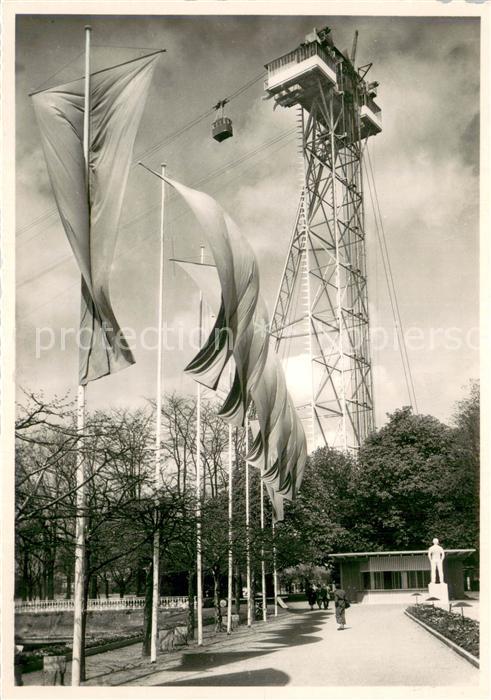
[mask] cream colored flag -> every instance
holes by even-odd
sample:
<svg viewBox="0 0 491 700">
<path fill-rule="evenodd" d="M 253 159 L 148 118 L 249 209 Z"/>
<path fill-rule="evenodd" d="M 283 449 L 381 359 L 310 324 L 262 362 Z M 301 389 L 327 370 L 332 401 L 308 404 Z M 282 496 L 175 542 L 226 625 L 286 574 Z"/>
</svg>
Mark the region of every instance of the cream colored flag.
<svg viewBox="0 0 491 700">
<path fill-rule="evenodd" d="M 79 382 L 83 384 L 129 366 L 135 361 L 113 312 L 109 286 L 111 269 L 134 144 L 154 69 L 161 52 L 92 74 L 90 84 L 90 110 L 89 193 L 87 197 L 86 170 L 83 149 L 84 104 L 84 79 L 79 80 L 39 92 L 32 97 L 53 192 L 63 226 L 82 275 L 82 296 Z"/>
</svg>

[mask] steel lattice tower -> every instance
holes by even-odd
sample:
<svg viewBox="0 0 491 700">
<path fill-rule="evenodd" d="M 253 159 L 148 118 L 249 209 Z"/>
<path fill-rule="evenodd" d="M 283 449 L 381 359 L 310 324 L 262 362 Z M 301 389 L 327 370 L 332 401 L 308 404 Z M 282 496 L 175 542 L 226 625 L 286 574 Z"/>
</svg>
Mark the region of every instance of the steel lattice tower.
<svg viewBox="0 0 491 700">
<path fill-rule="evenodd" d="M 329 28 L 314 30 L 298 48 L 268 64 L 267 93 L 281 106 L 297 106 L 303 170 L 300 201 L 272 321 L 271 331 L 278 353 L 287 342 L 291 354 L 304 353 L 310 360 L 310 399 L 307 408 L 312 429 L 308 437 L 309 449 L 325 444 L 342 450 L 356 450 L 373 427 L 373 391 L 370 355 L 362 165 L 363 148 L 367 138 L 381 131 L 381 115 L 379 107 L 373 102 L 377 83 L 366 84 L 365 77 L 370 65 L 356 70 L 353 65 L 356 37 L 351 59 L 334 47 Z"/>
</svg>

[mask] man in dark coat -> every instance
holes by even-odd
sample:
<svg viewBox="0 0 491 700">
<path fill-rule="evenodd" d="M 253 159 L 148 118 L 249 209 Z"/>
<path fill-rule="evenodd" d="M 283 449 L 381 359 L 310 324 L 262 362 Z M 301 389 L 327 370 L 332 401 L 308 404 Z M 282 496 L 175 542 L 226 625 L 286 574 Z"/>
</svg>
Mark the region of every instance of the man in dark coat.
<svg viewBox="0 0 491 700">
<path fill-rule="evenodd" d="M 311 611 L 313 608 L 316 602 L 317 596 L 315 585 L 309 585 L 309 587 L 307 590 L 307 597 L 310 607 Z"/>
<path fill-rule="evenodd" d="M 322 584 L 320 588 L 318 603 L 320 608 L 322 603 L 322 605 L 324 609 L 328 609 L 329 599 L 329 593 L 326 584 Z"/>
</svg>

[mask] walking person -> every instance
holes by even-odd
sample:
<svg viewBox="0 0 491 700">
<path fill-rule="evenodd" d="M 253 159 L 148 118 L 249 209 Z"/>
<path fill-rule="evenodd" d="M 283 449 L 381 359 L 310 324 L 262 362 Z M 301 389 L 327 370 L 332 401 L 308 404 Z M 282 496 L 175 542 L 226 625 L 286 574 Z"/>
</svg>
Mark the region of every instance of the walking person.
<svg viewBox="0 0 491 700">
<path fill-rule="evenodd" d="M 310 606 L 310 608 L 312 611 L 316 602 L 317 596 L 315 585 L 316 584 L 312 585 L 309 584 L 309 586 L 307 590 L 307 596 L 308 602 Z"/>
<path fill-rule="evenodd" d="M 344 630 L 346 625 L 345 610 L 350 607 L 350 603 L 346 595 L 346 593 L 342 588 L 338 588 L 336 584 L 334 595 L 336 621 L 338 625 L 337 630 Z"/>
<path fill-rule="evenodd" d="M 323 583 L 320 590 L 320 599 L 323 607 L 326 611 L 328 609 L 329 601 L 329 594 L 328 590 L 327 585 Z"/>
</svg>

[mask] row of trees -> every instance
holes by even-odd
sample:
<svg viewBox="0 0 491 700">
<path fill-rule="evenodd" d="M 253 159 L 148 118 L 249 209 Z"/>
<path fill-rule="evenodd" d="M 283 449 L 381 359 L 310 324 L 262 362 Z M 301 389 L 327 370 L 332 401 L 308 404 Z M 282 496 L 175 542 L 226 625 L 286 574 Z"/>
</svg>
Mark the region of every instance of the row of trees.
<svg viewBox="0 0 491 700">
<path fill-rule="evenodd" d="M 195 511 L 196 406 L 192 399 L 175 395 L 166 398 L 163 409 L 163 447 L 165 462 L 157 495 L 154 490 L 154 408 L 97 412 L 89 418 L 82 445 L 77 434 L 73 407 L 65 400 L 44 401 L 42 397 L 30 394 L 19 408 L 16 430 L 17 443 L 16 494 L 16 548 L 17 594 L 24 599 L 53 598 L 63 582 L 67 597 L 72 591 L 76 505 L 75 471 L 77 450 L 82 448 L 88 466 L 86 598 L 112 593 L 146 595 L 150 612 L 152 544 L 156 527 L 161 535 L 163 593 L 194 595 L 196 530 Z M 479 390 L 474 384 L 467 399 L 458 405 L 453 426 L 447 426 L 431 416 L 414 415 L 408 407 L 389 415 L 387 424 L 369 437 L 356 458 L 324 447 L 311 454 L 298 500 L 286 508 L 285 521 L 276 528 L 275 542 L 279 568 L 326 563 L 329 552 L 384 549 L 424 548 L 437 535 L 446 547 L 478 546 L 479 432 Z M 219 600 L 228 557 L 227 484 L 228 427 L 217 417 L 214 405 L 203 404 L 201 447 L 204 473 L 202 497 L 203 550 L 207 592 L 215 598 L 217 625 L 221 624 Z M 245 563 L 245 496 L 244 433 L 233 429 L 234 478 L 234 550 L 236 593 L 240 592 Z M 265 552 L 267 569 L 272 569 L 272 539 L 269 525 L 263 534 L 259 526 L 259 479 L 257 471 L 251 468 L 251 551 L 254 571 L 260 571 L 261 549 Z M 155 498 L 159 503 L 157 520 L 155 516 Z M 191 605 L 189 626 L 194 624 Z"/>
<path fill-rule="evenodd" d="M 162 594 L 194 594 L 196 558 L 195 481 L 196 433 L 194 400 L 173 395 L 167 398 L 163 408 L 163 442 L 164 462 L 159 490 L 155 493 L 154 472 L 155 436 L 153 406 L 135 411 L 96 412 L 87 421 L 84 439 L 80 442 L 72 406 L 64 400 L 46 401 L 32 393 L 19 409 L 16 431 L 16 573 L 17 595 L 23 599 L 44 598 L 53 599 L 63 586 L 67 598 L 72 596 L 76 507 L 76 471 L 77 451 L 83 451 L 88 473 L 85 598 L 107 595 L 115 590 L 122 596 L 130 592 L 146 598 L 144 627 L 149 634 L 152 584 L 152 546 L 155 530 L 160 532 L 161 548 Z M 228 561 L 227 481 L 228 427 L 216 416 L 216 407 L 204 402 L 201 410 L 202 498 L 202 541 L 206 578 L 204 591 L 214 598 L 217 626 L 221 625 L 221 588 Z M 236 521 L 233 544 L 236 569 L 236 599 L 241 597 L 241 575 L 245 567 L 245 476 L 243 431 L 232 432 L 234 463 L 234 510 Z M 264 538 L 259 525 L 259 474 L 250 469 L 251 517 L 250 539 L 253 568 L 259 572 L 261 549 L 265 547 L 267 556 L 271 557 L 270 530 Z M 194 628 L 193 605 L 189 609 L 189 627 Z"/>
</svg>

